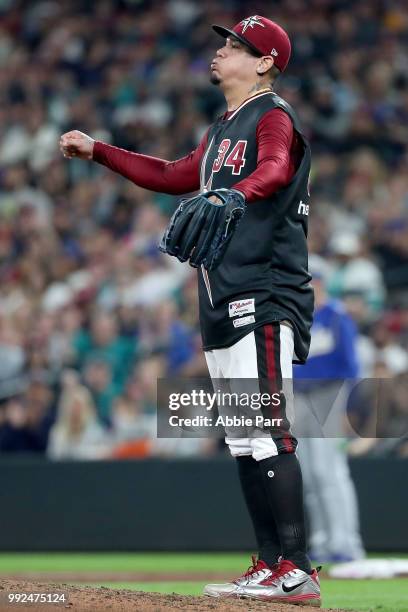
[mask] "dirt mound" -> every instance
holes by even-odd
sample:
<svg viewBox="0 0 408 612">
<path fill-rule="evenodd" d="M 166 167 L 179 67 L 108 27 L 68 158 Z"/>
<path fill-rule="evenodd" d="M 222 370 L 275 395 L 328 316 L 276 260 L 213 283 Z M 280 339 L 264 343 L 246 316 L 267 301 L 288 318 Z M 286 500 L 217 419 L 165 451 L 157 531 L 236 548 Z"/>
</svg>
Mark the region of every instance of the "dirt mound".
<svg viewBox="0 0 408 612">
<path fill-rule="evenodd" d="M 314 612 L 316 608 L 305 606 L 298 606 L 274 604 L 247 600 L 217 600 L 201 596 L 185 596 L 174 594 L 168 594 L 148 593 L 137 591 L 109 589 L 104 587 L 96 588 L 72 586 L 65 584 L 56 584 L 7 580 L 0 580 L 0 610 L 6 612 L 28 611 L 35 612 L 60 612 L 64 610 L 102 612 L 111 612 L 132 610 L 136 611 L 157 612 L 176 610 L 200 612 L 256 612 L 260 611 L 279 612 Z M 8 595 L 11 593 L 65 593 L 66 601 L 57 605 L 50 603 L 8 604 Z M 346 612 L 337 609 L 336 612 Z"/>
</svg>

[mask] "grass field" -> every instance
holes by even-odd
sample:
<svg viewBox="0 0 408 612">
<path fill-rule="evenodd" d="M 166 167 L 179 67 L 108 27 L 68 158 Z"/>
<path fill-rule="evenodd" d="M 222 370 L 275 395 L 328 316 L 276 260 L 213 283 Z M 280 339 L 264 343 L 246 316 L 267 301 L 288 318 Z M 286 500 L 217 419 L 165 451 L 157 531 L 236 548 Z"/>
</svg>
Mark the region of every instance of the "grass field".
<svg viewBox="0 0 408 612">
<path fill-rule="evenodd" d="M 39 554 L 17 553 L 1 553 L 0 558 L 0 578 L 15 574 L 72 572 L 76 574 L 97 572 L 118 573 L 118 580 L 110 580 L 106 582 L 92 581 L 81 582 L 88 585 L 166 593 L 197 595 L 201 594 L 204 583 L 201 579 L 194 580 L 194 573 L 213 572 L 223 572 L 227 575 L 239 574 L 250 564 L 248 554 L 200 553 L 193 554 L 173 553 L 103 553 L 71 554 L 49 553 Z M 323 579 L 322 584 L 323 606 L 330 608 L 344 608 L 352 610 L 383 612 L 408 612 L 408 590 L 407 581 L 402 579 L 384 580 L 337 580 Z M 120 577 L 120 573 L 142 572 L 151 574 L 152 582 L 124 582 Z M 162 581 L 159 576 L 170 572 L 191 573 L 189 581 Z"/>
</svg>

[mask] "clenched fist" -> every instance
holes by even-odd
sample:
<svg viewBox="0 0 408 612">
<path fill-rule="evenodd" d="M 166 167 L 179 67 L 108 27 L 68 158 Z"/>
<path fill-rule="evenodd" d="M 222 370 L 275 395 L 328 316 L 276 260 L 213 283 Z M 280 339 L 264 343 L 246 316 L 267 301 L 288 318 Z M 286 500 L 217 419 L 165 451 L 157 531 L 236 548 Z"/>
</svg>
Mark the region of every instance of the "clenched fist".
<svg viewBox="0 0 408 612">
<path fill-rule="evenodd" d="M 93 158 L 94 139 L 84 133 L 77 130 L 73 130 L 62 135 L 60 139 L 60 148 L 65 158 L 71 158 L 76 157 L 81 159 L 90 160 Z"/>
</svg>

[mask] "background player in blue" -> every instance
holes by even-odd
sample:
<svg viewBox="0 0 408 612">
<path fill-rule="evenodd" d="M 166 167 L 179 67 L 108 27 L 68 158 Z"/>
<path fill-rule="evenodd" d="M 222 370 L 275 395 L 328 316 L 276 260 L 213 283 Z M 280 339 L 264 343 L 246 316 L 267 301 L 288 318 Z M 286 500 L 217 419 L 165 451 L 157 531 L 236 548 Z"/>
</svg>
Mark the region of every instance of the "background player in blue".
<svg viewBox="0 0 408 612">
<path fill-rule="evenodd" d="M 310 149 L 293 109 L 272 90 L 273 83 L 289 62 L 291 47 L 288 35 L 279 25 L 259 15 L 253 15 L 237 23 L 232 30 L 219 26 L 212 26 L 225 40 L 211 63 L 211 82 L 221 88 L 229 109 L 211 126 L 195 151 L 180 160 L 167 161 L 127 151 L 99 142 L 75 130 L 61 136 L 61 148 L 65 156 L 93 159 L 148 189 L 175 194 L 188 193 L 199 189 L 210 206 L 221 203 L 216 190 L 233 191 L 246 202 L 246 211 L 218 268 L 209 272 L 204 266 L 198 271 L 201 334 L 208 368 L 212 379 L 256 379 L 269 390 L 282 391 L 284 380 L 292 380 L 292 361 L 304 362 L 308 353 L 313 307 L 313 293 L 307 268 L 307 227 L 309 208 Z M 306 550 L 302 476 L 296 453 L 297 440 L 292 435 L 283 392 L 278 415 L 283 426 L 265 432 L 264 437 L 225 437 L 231 453 L 236 460 L 243 492 L 253 524 L 259 548 L 259 557 L 248 571 L 231 583 L 206 585 L 205 594 L 215 597 L 250 597 L 281 601 L 320 604 L 320 587 L 316 570 L 312 570 Z"/>
<path fill-rule="evenodd" d="M 360 534 L 356 493 L 351 479 L 342 437 L 345 430 L 344 419 L 349 387 L 347 380 L 351 381 L 357 377 L 359 372 L 356 343 L 357 331 L 354 323 L 340 302 L 329 298 L 325 290 L 326 265 L 318 256 L 313 256 L 309 263 L 315 291 L 315 307 L 314 320 L 311 331 L 311 345 L 308 360 L 303 367 L 294 367 L 296 416 L 296 429 L 299 433 L 298 457 L 301 463 L 305 487 L 305 498 L 311 532 L 310 541 L 313 557 L 321 561 L 337 562 L 361 558 L 364 552 Z"/>
</svg>

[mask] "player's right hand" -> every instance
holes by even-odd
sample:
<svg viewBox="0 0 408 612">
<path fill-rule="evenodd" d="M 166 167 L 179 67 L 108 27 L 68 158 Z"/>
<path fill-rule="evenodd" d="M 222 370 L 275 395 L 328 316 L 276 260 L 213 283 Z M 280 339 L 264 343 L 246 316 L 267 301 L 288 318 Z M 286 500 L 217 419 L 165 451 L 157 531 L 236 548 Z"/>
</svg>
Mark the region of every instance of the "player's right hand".
<svg viewBox="0 0 408 612">
<path fill-rule="evenodd" d="M 77 130 L 73 130 L 62 135 L 60 139 L 60 148 L 65 158 L 71 158 L 76 157 L 81 159 L 90 160 L 93 158 L 93 150 L 95 141 L 91 137 L 84 133 Z"/>
</svg>

